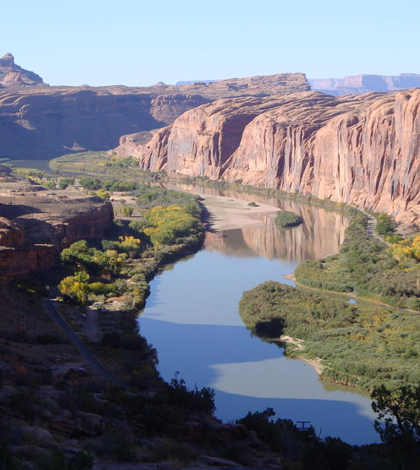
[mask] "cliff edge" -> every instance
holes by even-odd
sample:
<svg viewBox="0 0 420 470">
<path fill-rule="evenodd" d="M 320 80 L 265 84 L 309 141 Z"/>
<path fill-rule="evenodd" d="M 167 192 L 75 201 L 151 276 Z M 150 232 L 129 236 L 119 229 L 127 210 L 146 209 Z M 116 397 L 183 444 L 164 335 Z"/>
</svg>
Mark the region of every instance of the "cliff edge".
<svg viewBox="0 0 420 470">
<path fill-rule="evenodd" d="M 168 172 L 194 176 L 206 176 L 213 179 L 222 178 L 228 181 L 242 180 L 245 184 L 307 194 L 389 213 L 401 221 L 418 224 L 420 212 L 420 89 L 384 94 L 375 93 L 335 97 L 316 92 L 297 93 L 267 98 L 233 98 L 215 101 L 184 113 L 172 125 L 157 131 L 148 143 L 137 146 L 133 152 L 139 159 L 140 167 L 154 171 L 166 168 Z M 126 138 L 122 138 L 117 152 L 126 145 Z"/>
</svg>

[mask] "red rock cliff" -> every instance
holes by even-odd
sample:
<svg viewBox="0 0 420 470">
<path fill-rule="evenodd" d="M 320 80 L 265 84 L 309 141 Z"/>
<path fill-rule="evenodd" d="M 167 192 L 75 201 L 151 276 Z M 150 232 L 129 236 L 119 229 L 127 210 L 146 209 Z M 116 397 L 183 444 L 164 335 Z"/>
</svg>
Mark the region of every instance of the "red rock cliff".
<svg viewBox="0 0 420 470">
<path fill-rule="evenodd" d="M 45 269 L 52 266 L 57 261 L 59 248 L 63 248 L 80 239 L 104 238 L 113 221 L 113 213 L 112 204 L 96 197 L 88 197 L 76 192 L 56 190 L 52 192 L 46 191 L 38 185 L 15 175 L 8 169 L 0 166 L 0 276 L 12 276 L 26 274 L 37 269 Z"/>
<path fill-rule="evenodd" d="M 273 98 L 236 98 L 216 101 L 187 112 L 181 116 L 170 126 L 156 132 L 150 142 L 136 149 L 142 167 L 154 170 L 165 168 L 170 172 L 189 175 L 200 175 L 232 181 L 239 179 L 248 184 L 314 195 L 322 199 L 331 199 L 387 212 L 406 222 L 418 223 L 420 211 L 420 89 L 384 94 L 374 93 L 334 97 L 315 92 L 289 94 Z"/>
</svg>

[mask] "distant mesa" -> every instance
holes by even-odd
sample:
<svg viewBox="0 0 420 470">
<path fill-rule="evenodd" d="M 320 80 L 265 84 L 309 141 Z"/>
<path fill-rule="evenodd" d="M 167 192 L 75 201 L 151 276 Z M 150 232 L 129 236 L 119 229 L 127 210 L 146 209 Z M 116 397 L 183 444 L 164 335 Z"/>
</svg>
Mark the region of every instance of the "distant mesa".
<svg viewBox="0 0 420 470">
<path fill-rule="evenodd" d="M 26 70 L 15 64 L 14 57 L 12 54 L 8 53 L 0 58 L 0 88 L 14 88 L 26 86 L 45 85 L 41 77 L 33 72 Z"/>
<path fill-rule="evenodd" d="M 214 79 L 208 80 L 208 79 L 206 80 L 197 80 L 181 81 L 177 81 L 176 84 L 178 86 L 196 84 L 203 84 L 207 85 L 210 83 L 212 83 L 220 81 L 220 79 Z"/>
<path fill-rule="evenodd" d="M 348 76 L 341 78 L 308 79 L 312 89 L 318 91 L 337 96 L 352 94 L 360 94 L 370 92 L 387 92 L 420 87 L 420 74 L 404 73 L 397 76 L 385 76 L 381 75 L 367 74 Z"/>
</svg>

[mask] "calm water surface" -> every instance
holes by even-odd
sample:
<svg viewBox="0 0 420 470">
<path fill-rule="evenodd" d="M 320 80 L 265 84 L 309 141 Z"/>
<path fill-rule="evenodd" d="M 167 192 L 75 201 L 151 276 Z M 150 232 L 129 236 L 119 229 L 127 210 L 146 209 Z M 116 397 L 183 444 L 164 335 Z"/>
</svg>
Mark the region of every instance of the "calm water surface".
<svg viewBox="0 0 420 470">
<path fill-rule="evenodd" d="M 158 350 L 160 374 L 169 381 L 178 371 L 189 387 L 211 386 L 216 392 L 217 416 L 226 421 L 232 421 L 243 416 L 249 411 L 261 411 L 268 407 L 274 408 L 278 417 L 310 421 L 321 436 L 337 436 L 350 443 L 359 444 L 379 441 L 372 425 L 374 416 L 371 410 L 369 398 L 359 395 L 352 389 L 319 382 L 315 370 L 304 361 L 285 359 L 282 348 L 266 343 L 255 337 L 244 327 L 238 312 L 238 304 L 243 292 L 267 280 L 275 280 L 291 284 L 284 276 L 292 272 L 301 261 L 320 257 L 337 250 L 343 238 L 346 222 L 340 215 L 325 210 L 289 202 L 264 200 L 285 209 L 300 213 L 306 224 L 292 230 L 282 232 L 276 229 L 271 218 L 263 217 L 261 226 L 207 234 L 205 248 L 194 256 L 170 266 L 151 282 L 151 293 L 144 311 L 139 319 L 141 332 Z M 249 196 L 250 200 L 256 200 L 256 196 Z"/>
</svg>

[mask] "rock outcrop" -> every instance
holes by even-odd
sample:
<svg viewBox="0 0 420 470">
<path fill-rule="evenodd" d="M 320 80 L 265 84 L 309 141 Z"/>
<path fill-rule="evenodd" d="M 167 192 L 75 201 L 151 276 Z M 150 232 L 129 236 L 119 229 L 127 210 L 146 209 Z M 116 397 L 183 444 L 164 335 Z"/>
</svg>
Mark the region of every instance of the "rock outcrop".
<svg viewBox="0 0 420 470">
<path fill-rule="evenodd" d="M 0 277 L 8 277 L 25 274 L 38 269 L 45 269 L 52 266 L 56 262 L 59 249 L 67 246 L 76 240 L 85 239 L 103 238 L 112 224 L 113 216 L 113 210 L 110 202 L 106 202 L 96 197 L 86 197 L 79 193 L 57 190 L 53 192 L 44 190 L 38 185 L 29 182 L 22 178 L 16 177 L 6 168 L 0 166 Z"/>
<path fill-rule="evenodd" d="M 170 124 L 178 117 L 188 110 L 222 97 L 265 95 L 266 96 L 290 92 L 305 91 L 311 89 L 304 74 L 280 74 L 264 77 L 223 80 L 216 83 L 195 83 L 182 86 L 159 84 L 149 87 L 128 87 L 120 86 L 98 87 L 52 87 L 45 85 L 40 77 L 15 65 L 12 54 L 6 54 L 0 61 L 0 156 L 15 159 L 47 159 L 76 151 L 89 150 L 107 150 L 116 146 L 120 136 L 148 131 Z M 40 85 L 38 86 L 17 86 L 19 85 Z"/>
<path fill-rule="evenodd" d="M 239 98 L 220 100 L 186 112 L 170 126 L 157 131 L 149 143 L 136 148 L 141 167 L 152 170 L 164 169 L 173 173 L 221 178 L 230 181 L 240 180 L 252 185 L 308 194 L 324 199 L 330 199 L 386 212 L 405 222 L 418 223 L 420 211 L 420 90 L 383 94 L 351 95 L 337 98 L 316 92 L 288 94 L 272 98 Z"/>
<path fill-rule="evenodd" d="M 203 97 L 176 94 L 162 97 L 147 93 L 136 92 L 125 87 L 95 88 L 74 88 L 51 87 L 43 88 L 0 91 L 0 157 L 18 158 L 51 158 L 65 154 L 86 149 L 95 150 L 107 150 L 117 145 L 119 137 L 123 134 L 148 130 L 161 127 L 171 122 L 179 115 L 192 108 L 209 101 Z"/>
<path fill-rule="evenodd" d="M 320 91 L 337 96 L 352 94 L 358 94 L 370 92 L 386 92 L 413 88 L 420 87 L 420 75 L 407 73 L 396 76 L 387 76 L 368 74 L 349 76 L 339 79 L 335 78 L 319 79 L 309 79 L 312 90 Z"/>
<path fill-rule="evenodd" d="M 13 88 L 25 86 L 45 85 L 41 77 L 33 72 L 26 70 L 15 64 L 13 54 L 8 53 L 0 58 L 0 88 Z"/>
</svg>

